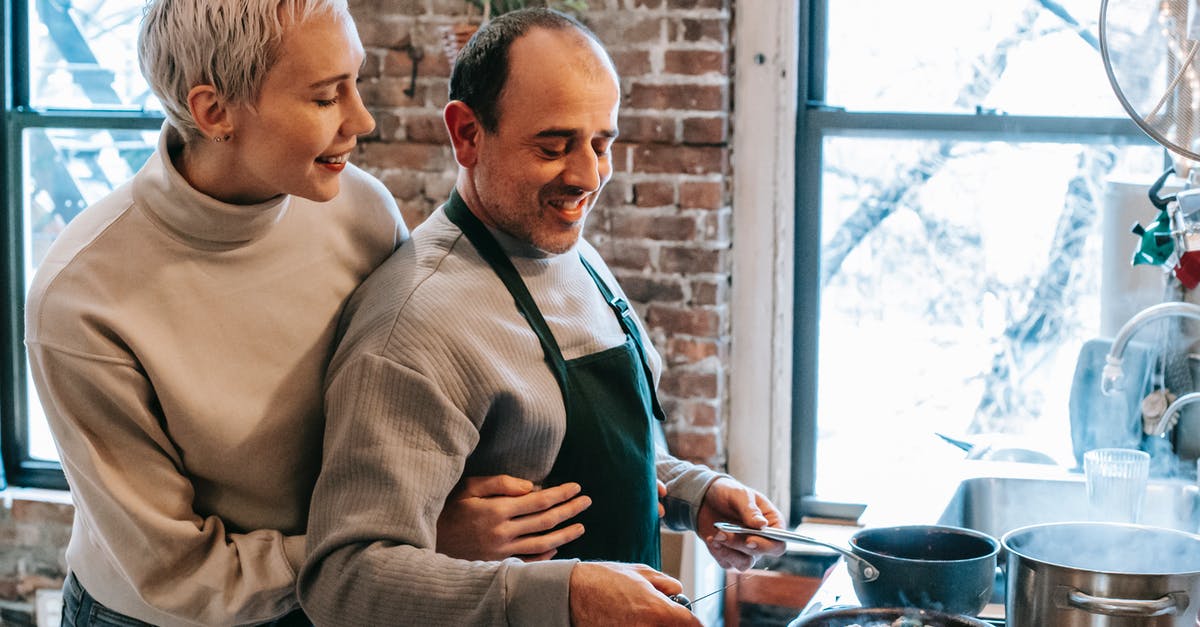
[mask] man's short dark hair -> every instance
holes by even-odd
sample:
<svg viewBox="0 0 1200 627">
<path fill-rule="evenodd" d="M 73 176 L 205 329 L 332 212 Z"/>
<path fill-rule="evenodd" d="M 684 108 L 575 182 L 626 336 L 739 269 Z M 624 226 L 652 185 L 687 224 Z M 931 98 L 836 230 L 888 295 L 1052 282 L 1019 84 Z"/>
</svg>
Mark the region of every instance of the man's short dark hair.
<svg viewBox="0 0 1200 627">
<path fill-rule="evenodd" d="M 543 8 L 529 8 L 506 13 L 491 20 L 477 31 L 458 55 L 452 69 L 449 87 L 449 99 L 463 101 L 471 108 L 485 131 L 493 133 L 497 130 L 499 119 L 499 98 L 507 79 L 509 49 L 514 41 L 535 28 L 558 30 L 576 29 L 592 39 L 603 48 L 603 44 L 592 31 L 573 17 L 555 10 Z"/>
</svg>

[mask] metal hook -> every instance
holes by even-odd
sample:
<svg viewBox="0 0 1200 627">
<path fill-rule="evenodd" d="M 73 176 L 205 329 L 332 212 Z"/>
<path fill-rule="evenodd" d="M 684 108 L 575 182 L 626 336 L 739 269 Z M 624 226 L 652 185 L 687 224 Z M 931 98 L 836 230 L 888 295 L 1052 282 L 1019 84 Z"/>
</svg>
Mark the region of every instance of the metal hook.
<svg viewBox="0 0 1200 627">
<path fill-rule="evenodd" d="M 424 50 L 410 43 L 405 50 L 407 54 L 412 62 L 412 70 L 410 82 L 410 86 L 402 92 L 410 98 L 414 98 L 416 91 L 416 86 L 418 71 L 418 66 L 424 55 Z"/>
</svg>

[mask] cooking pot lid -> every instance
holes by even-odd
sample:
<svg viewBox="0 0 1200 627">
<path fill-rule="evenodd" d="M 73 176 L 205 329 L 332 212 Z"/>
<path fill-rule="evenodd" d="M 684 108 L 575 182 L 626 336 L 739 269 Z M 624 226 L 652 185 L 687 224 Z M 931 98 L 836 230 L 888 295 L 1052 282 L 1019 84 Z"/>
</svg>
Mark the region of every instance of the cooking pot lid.
<svg viewBox="0 0 1200 627">
<path fill-rule="evenodd" d="M 1036 525 L 1015 529 L 1004 536 L 1002 543 L 1007 550 L 1032 560 L 1075 569 L 1121 574 L 1157 575 L 1200 573 L 1200 536 L 1170 529 L 1128 524 L 1095 522 L 1081 523 L 1053 523 Z"/>
</svg>

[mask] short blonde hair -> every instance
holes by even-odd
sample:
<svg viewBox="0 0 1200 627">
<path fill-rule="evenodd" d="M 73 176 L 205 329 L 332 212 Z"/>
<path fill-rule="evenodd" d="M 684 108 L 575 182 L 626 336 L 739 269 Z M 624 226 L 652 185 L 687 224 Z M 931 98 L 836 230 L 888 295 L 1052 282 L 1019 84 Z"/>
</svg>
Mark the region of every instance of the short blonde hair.
<svg viewBox="0 0 1200 627">
<path fill-rule="evenodd" d="M 331 14 L 350 19 L 346 0 L 151 0 L 147 6 L 138 38 L 139 65 L 151 88 L 162 103 L 169 122 L 189 141 L 201 135 L 188 107 L 188 92 L 197 85 L 212 85 L 220 96 L 233 104 L 254 104 L 260 91 L 267 72 L 276 63 L 285 29 L 316 15 Z"/>
</svg>

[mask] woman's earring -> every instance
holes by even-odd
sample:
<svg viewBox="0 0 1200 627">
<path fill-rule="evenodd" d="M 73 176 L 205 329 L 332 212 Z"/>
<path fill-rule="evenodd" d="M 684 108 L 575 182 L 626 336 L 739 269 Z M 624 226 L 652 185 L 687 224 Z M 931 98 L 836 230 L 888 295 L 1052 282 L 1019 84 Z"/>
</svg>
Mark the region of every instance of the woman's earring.
<svg viewBox="0 0 1200 627">
<path fill-rule="evenodd" d="M 231 140 L 232 135 L 227 135 L 222 136 L 213 138 L 213 141 L 218 143 L 225 142 Z"/>
</svg>

